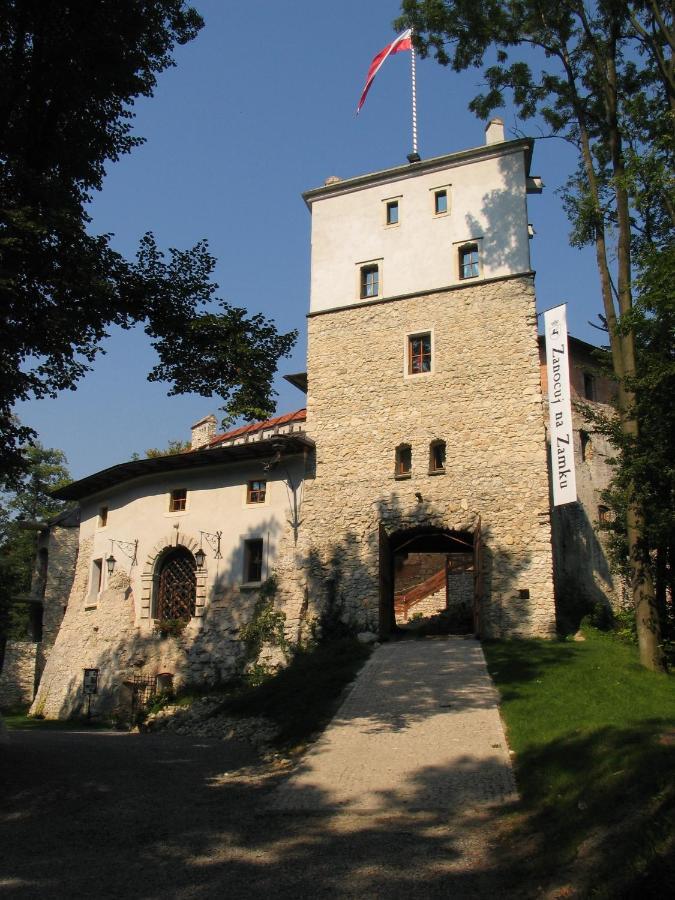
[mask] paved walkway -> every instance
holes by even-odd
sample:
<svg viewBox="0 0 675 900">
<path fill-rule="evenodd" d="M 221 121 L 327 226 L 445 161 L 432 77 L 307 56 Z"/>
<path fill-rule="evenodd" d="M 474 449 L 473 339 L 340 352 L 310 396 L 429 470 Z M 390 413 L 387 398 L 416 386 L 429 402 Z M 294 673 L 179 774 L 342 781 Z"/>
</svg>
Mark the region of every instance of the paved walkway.
<svg viewBox="0 0 675 900">
<path fill-rule="evenodd" d="M 274 811 L 337 811 L 385 814 L 418 811 L 463 812 L 472 808 L 515 800 L 517 796 L 508 750 L 497 706 L 497 693 L 489 677 L 480 643 L 474 640 L 438 638 L 384 645 L 377 648 L 355 682 L 353 689 L 320 740 L 310 749 L 292 776 L 275 791 L 266 807 Z"/>
</svg>

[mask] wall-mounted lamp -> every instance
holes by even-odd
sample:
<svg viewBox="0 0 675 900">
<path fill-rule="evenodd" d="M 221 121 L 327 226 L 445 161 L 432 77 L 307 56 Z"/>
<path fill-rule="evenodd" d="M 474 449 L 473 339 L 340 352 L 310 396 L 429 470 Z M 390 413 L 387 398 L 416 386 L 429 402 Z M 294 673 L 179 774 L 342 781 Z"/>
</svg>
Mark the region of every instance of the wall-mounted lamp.
<svg viewBox="0 0 675 900">
<path fill-rule="evenodd" d="M 214 559 L 222 559 L 221 546 L 222 531 L 212 533 L 200 531 L 200 548 L 195 552 L 194 557 L 199 570 L 203 569 L 206 557 L 206 553 L 203 549 L 202 544 L 204 537 L 214 551 Z"/>
<path fill-rule="evenodd" d="M 114 539 L 110 539 L 111 545 L 111 550 L 110 554 L 106 559 L 106 564 L 108 576 L 112 576 L 117 561 L 112 553 L 116 544 L 131 561 L 131 567 L 137 565 L 137 557 L 138 539 L 131 542 L 127 542 Z"/>
</svg>

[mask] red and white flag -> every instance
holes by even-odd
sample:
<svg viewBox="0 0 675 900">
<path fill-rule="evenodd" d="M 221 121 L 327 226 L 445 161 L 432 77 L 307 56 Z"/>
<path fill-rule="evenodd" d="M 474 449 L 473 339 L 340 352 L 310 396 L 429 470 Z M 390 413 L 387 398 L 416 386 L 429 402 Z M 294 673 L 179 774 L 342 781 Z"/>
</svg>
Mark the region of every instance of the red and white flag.
<svg viewBox="0 0 675 900">
<path fill-rule="evenodd" d="M 410 28 L 402 33 L 392 42 L 378 53 L 373 59 L 368 71 L 366 81 L 357 108 L 357 114 L 361 109 L 365 101 L 373 81 L 376 75 L 388 57 L 393 54 L 412 49 L 412 29 Z"/>
</svg>

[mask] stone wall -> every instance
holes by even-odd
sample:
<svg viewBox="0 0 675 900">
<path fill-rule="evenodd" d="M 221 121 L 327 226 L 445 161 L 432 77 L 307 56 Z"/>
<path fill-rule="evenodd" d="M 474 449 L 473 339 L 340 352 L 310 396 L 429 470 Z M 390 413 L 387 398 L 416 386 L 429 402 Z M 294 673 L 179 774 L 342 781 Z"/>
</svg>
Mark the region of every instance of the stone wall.
<svg viewBox="0 0 675 900">
<path fill-rule="evenodd" d="M 578 503 L 554 508 L 552 512 L 553 546 L 559 611 L 563 619 L 571 617 L 570 621 L 561 622 L 562 628 L 574 628 L 578 619 L 597 603 L 608 603 L 613 607 L 620 607 L 626 602 L 626 589 L 620 578 L 611 571 L 606 545 L 607 537 L 598 527 L 599 507 L 603 505 L 602 493 L 609 485 L 614 470 L 607 460 L 617 453 L 607 438 L 594 432 L 578 410 L 573 409 L 574 451 Z M 611 407 L 591 404 L 609 415 Z"/>
<path fill-rule="evenodd" d="M 307 430 L 317 444 L 315 477 L 306 482 L 301 516 L 303 524 L 299 544 L 280 566 L 287 615 L 290 626 L 332 601 L 343 605 L 344 615 L 366 628 L 379 627 L 380 543 L 405 529 L 434 528 L 475 533 L 480 521 L 483 534 L 481 628 L 482 635 L 553 635 L 555 622 L 547 467 L 538 362 L 534 290 L 531 277 L 522 277 L 355 307 L 310 317 L 308 364 L 309 392 Z M 433 373 L 412 377 L 404 376 L 406 334 L 433 331 L 434 354 Z M 413 463 L 410 479 L 394 478 L 395 448 L 403 442 L 412 445 Z M 429 444 L 438 438 L 447 444 L 445 475 L 428 475 Z"/>
<path fill-rule="evenodd" d="M 41 572 L 36 568 L 31 588 L 31 594 L 37 602 L 42 602 L 42 631 L 41 640 L 38 646 L 37 673 L 38 680 L 45 668 L 47 659 L 57 637 L 64 616 L 74 579 L 79 543 L 79 517 L 74 516 L 71 524 L 57 523 L 41 534 L 38 540 L 38 564 L 41 551 L 46 553 L 47 563 L 46 578 L 41 577 Z"/>
<path fill-rule="evenodd" d="M 408 610 L 406 621 L 410 620 L 417 616 L 427 617 L 436 615 L 447 607 L 447 601 L 446 588 L 444 587 L 429 595 L 413 605 Z"/>
<path fill-rule="evenodd" d="M 37 644 L 33 642 L 21 641 L 8 641 L 5 648 L 3 668 L 0 674 L 0 709 L 8 709 L 29 704 L 33 699 L 35 691 L 36 675 Z"/>
<path fill-rule="evenodd" d="M 179 636 L 162 636 L 156 632 L 153 621 L 136 616 L 137 605 L 128 575 L 121 571 L 116 571 L 103 592 L 93 602 L 87 591 L 93 543 L 91 537 L 81 541 L 72 589 L 61 627 L 46 665 L 31 712 L 50 718 L 68 718 L 82 713 L 87 707 L 82 685 L 84 669 L 99 669 L 98 693 L 92 699 L 91 714 L 128 716 L 133 676 L 154 676 L 167 673 L 172 674 L 174 687 L 180 688 L 186 685 L 213 685 L 239 671 L 243 665 L 245 649 L 239 638 L 240 628 L 251 620 L 258 591 L 235 588 L 211 597 Z"/>
</svg>

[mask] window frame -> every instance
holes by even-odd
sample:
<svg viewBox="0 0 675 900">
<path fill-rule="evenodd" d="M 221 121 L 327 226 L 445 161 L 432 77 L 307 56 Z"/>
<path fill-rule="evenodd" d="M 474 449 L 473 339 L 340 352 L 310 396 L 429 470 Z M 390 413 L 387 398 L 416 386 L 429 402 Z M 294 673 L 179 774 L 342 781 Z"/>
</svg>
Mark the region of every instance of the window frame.
<svg viewBox="0 0 675 900">
<path fill-rule="evenodd" d="M 462 243 L 458 245 L 457 250 L 458 277 L 460 281 L 469 281 L 481 277 L 482 271 L 480 247 L 478 241 L 473 240 Z M 472 256 L 475 252 L 475 262 L 472 258 L 469 264 L 473 270 L 475 266 L 475 273 L 471 274 L 463 274 L 466 267 L 464 260 L 464 255 L 468 253 Z"/>
<path fill-rule="evenodd" d="M 101 530 L 107 527 L 109 516 L 109 505 L 103 505 L 99 507 L 97 522 L 97 528 Z"/>
<path fill-rule="evenodd" d="M 187 511 L 188 495 L 188 488 L 177 488 L 171 490 L 169 494 L 169 504 L 168 513 L 172 514 L 179 513 L 183 513 Z M 182 492 L 185 496 L 181 497 L 174 496 Z M 175 504 L 179 504 L 182 503 L 179 507 Z"/>
<path fill-rule="evenodd" d="M 359 280 L 358 285 L 359 299 L 365 301 L 376 299 L 382 296 L 381 265 L 381 261 L 378 260 L 359 264 L 358 273 Z M 376 293 L 368 293 L 368 274 L 376 273 Z"/>
<path fill-rule="evenodd" d="M 403 355 L 403 371 L 405 380 L 415 380 L 433 375 L 435 368 L 435 348 L 434 331 L 433 327 L 427 327 L 414 330 L 406 333 L 404 338 Z M 424 338 L 428 336 L 429 340 L 429 370 L 416 372 L 412 371 L 412 342 L 417 339 Z"/>
<path fill-rule="evenodd" d="M 428 475 L 436 475 L 445 474 L 446 468 L 446 458 L 447 446 L 445 441 L 441 439 L 435 439 L 430 442 L 429 449 L 429 466 Z M 442 465 L 438 466 L 435 465 L 436 459 L 436 451 L 442 448 Z"/>
<path fill-rule="evenodd" d="M 597 380 L 595 374 L 587 371 L 583 371 L 583 387 L 584 399 L 585 399 L 591 402 L 597 402 Z"/>
<path fill-rule="evenodd" d="M 579 432 L 580 444 L 580 452 L 581 460 L 583 463 L 591 460 L 593 453 L 593 449 L 591 435 L 586 431 L 581 428 Z"/>
<path fill-rule="evenodd" d="M 599 504 L 597 508 L 597 518 L 598 524 L 607 525 L 611 524 L 613 520 L 613 516 L 610 507 L 603 504 Z"/>
<path fill-rule="evenodd" d="M 268 483 L 266 479 L 252 479 L 247 481 L 246 488 L 246 504 L 255 506 L 260 505 L 264 505 L 266 502 L 268 491 L 267 487 Z M 253 485 L 263 485 L 263 488 L 254 488 Z M 262 492 L 262 497 L 256 496 L 254 499 L 254 494 L 259 496 Z"/>
<path fill-rule="evenodd" d="M 450 211 L 450 191 L 448 186 L 444 186 L 431 189 L 432 196 L 433 212 L 434 218 L 440 218 L 448 215 Z M 438 200 L 442 195 L 445 200 L 445 210 L 439 211 L 438 206 Z"/>
<path fill-rule="evenodd" d="M 389 198 L 384 201 L 385 217 L 385 226 L 389 228 L 396 227 L 400 224 L 401 202 L 400 204 L 401 196 L 397 197 Z M 396 209 L 396 217 L 395 221 L 392 221 L 390 215 L 390 211 Z"/>
<path fill-rule="evenodd" d="M 412 476 L 412 447 L 410 443 L 404 442 L 396 446 L 395 451 L 395 462 L 394 477 L 398 480 L 410 479 Z M 407 457 L 407 469 L 403 465 L 403 459 L 404 453 Z"/>
<path fill-rule="evenodd" d="M 264 559 L 264 539 L 256 537 L 244 539 L 243 546 L 243 584 L 259 584 L 263 582 Z M 259 579 L 249 577 L 256 572 L 252 568 L 253 565 L 259 566 Z M 259 557 L 253 556 L 255 548 L 259 548 Z"/>
<path fill-rule="evenodd" d="M 104 584 L 104 561 L 103 557 L 91 559 L 89 587 L 86 599 L 90 602 L 96 602 L 103 590 Z"/>
</svg>

